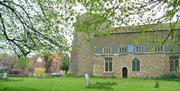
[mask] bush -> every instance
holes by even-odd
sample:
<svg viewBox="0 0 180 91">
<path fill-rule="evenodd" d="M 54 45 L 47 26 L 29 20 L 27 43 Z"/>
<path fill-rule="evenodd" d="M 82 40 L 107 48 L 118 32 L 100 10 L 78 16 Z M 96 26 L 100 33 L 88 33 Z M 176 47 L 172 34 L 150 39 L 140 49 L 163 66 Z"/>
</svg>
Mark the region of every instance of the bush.
<svg viewBox="0 0 180 91">
<path fill-rule="evenodd" d="M 69 58 L 67 54 L 66 53 L 63 57 L 63 59 L 62 63 L 60 67 L 62 67 L 60 69 L 65 71 L 66 73 L 69 69 Z"/>
<path fill-rule="evenodd" d="M 168 80 L 175 81 L 179 81 L 180 83 L 180 73 L 168 73 L 163 75 L 159 77 L 158 78 L 158 79 L 163 80 Z"/>
<path fill-rule="evenodd" d="M 22 69 L 20 70 L 25 71 L 27 67 L 30 62 L 28 58 L 24 57 L 19 57 L 17 61 L 16 67 L 19 69 Z M 18 72 L 20 72 L 19 70 Z"/>
<path fill-rule="evenodd" d="M 169 73 L 165 74 L 159 77 L 159 79 L 170 79 L 177 78 L 178 77 L 176 73 Z"/>
<path fill-rule="evenodd" d="M 45 74 L 45 69 L 41 68 L 35 68 L 34 70 L 34 74 L 39 77 L 43 77 Z"/>
</svg>

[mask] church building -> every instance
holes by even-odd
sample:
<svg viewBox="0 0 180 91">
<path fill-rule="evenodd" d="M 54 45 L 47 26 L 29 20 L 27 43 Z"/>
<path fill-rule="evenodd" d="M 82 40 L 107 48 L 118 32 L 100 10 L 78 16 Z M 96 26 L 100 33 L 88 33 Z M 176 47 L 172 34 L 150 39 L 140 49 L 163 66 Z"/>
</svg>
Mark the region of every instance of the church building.
<svg viewBox="0 0 180 91">
<path fill-rule="evenodd" d="M 75 75 L 83 75 L 87 73 L 91 75 L 98 76 L 109 77 L 113 76 L 120 77 L 157 77 L 165 74 L 172 73 L 180 73 L 180 27 L 175 27 L 172 34 L 169 37 L 170 29 L 166 23 L 161 26 L 156 27 L 152 25 L 146 30 L 141 31 L 144 28 L 137 28 L 139 29 L 129 27 L 125 27 L 113 28 L 109 29 L 110 33 L 105 35 L 98 34 L 92 33 L 88 34 L 84 32 L 77 32 L 74 34 L 73 45 L 77 47 L 71 52 L 70 68 L 70 72 Z"/>
</svg>

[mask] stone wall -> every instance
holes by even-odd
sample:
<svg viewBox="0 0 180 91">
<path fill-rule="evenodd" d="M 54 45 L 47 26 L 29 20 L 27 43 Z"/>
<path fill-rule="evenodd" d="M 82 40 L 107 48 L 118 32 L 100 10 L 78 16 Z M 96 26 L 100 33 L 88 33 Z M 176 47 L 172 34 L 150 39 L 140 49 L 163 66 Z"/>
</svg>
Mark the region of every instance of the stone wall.
<svg viewBox="0 0 180 91">
<path fill-rule="evenodd" d="M 157 53 L 153 51 L 149 51 L 151 52 L 141 53 L 134 53 L 114 54 L 95 54 L 94 57 L 95 63 L 93 67 L 93 75 L 100 76 L 107 76 L 105 75 L 112 76 L 110 75 L 122 77 L 122 68 L 125 67 L 128 69 L 128 76 L 131 77 L 154 77 L 162 75 L 167 73 L 170 72 L 169 56 L 179 56 L 180 54 L 180 53 L 173 53 L 175 54 L 165 52 L 161 52 Z M 107 47 L 119 46 L 124 45 L 133 44 L 137 42 L 139 44 L 158 44 L 160 45 L 168 35 L 168 31 L 165 31 L 161 30 L 163 31 L 146 32 L 145 34 L 136 32 L 136 33 L 131 32 L 127 33 L 115 33 L 105 36 L 95 36 L 95 41 L 94 45 L 98 48 L 99 46 L 100 48 Z M 111 72 L 105 72 L 104 69 L 105 68 L 104 63 L 105 57 L 110 57 L 114 60 L 112 60 L 113 71 Z M 140 62 L 140 71 L 132 71 L 132 60 L 134 59 L 137 58 Z M 174 45 L 174 39 L 171 39 L 171 37 L 165 42 L 168 44 Z M 180 52 L 178 49 L 177 47 L 177 52 Z M 175 31 L 178 32 L 178 31 L 179 30 Z"/>
<path fill-rule="evenodd" d="M 121 77 L 122 77 L 122 68 L 125 67 L 128 69 L 128 77 L 156 77 L 170 72 L 169 56 L 179 56 L 180 58 L 180 54 L 155 54 L 151 53 L 153 54 L 145 54 L 137 55 L 133 54 L 119 55 L 95 55 L 94 59 L 95 61 L 95 63 L 93 69 L 93 75 L 100 76 L 104 76 L 108 73 L 104 71 L 105 64 L 104 66 L 104 58 L 107 57 L 112 57 L 112 72 L 107 72 L 110 73 L 114 76 Z M 132 62 L 136 57 L 140 62 L 140 71 L 132 71 Z"/>
</svg>

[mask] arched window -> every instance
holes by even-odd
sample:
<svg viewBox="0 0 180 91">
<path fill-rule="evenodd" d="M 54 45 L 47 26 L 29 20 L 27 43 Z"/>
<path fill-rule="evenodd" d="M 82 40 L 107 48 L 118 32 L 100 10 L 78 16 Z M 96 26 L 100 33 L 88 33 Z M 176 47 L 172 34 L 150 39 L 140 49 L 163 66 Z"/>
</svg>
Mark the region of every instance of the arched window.
<svg viewBox="0 0 180 91">
<path fill-rule="evenodd" d="M 174 71 L 175 70 L 174 66 L 175 68 L 174 64 L 174 61 L 172 59 L 170 62 L 170 71 Z"/>
<path fill-rule="evenodd" d="M 105 71 L 108 71 L 108 61 L 105 61 Z"/>
<path fill-rule="evenodd" d="M 132 71 L 140 71 L 140 61 L 139 60 L 135 58 L 132 62 Z"/>
<path fill-rule="evenodd" d="M 105 58 L 105 71 L 107 72 L 111 72 L 112 70 L 112 58 Z"/>
<path fill-rule="evenodd" d="M 178 57 L 170 57 L 170 71 L 178 71 L 179 69 L 179 64 Z"/>
<path fill-rule="evenodd" d="M 109 61 L 109 71 L 112 71 L 112 61 Z"/>
<path fill-rule="evenodd" d="M 175 68 L 178 69 L 179 69 L 179 61 L 177 59 L 175 62 Z"/>
</svg>

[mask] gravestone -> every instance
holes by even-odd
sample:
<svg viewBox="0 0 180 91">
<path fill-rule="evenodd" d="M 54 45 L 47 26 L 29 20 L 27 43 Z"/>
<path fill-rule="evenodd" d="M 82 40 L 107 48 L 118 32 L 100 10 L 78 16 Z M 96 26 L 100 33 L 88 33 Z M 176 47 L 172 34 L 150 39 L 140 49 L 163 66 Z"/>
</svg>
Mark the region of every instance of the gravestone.
<svg viewBox="0 0 180 91">
<path fill-rule="evenodd" d="M 85 81 L 86 87 L 90 87 L 90 78 L 88 74 L 85 74 Z"/>
<path fill-rule="evenodd" d="M 1 75 L 2 79 L 7 79 L 7 73 L 0 73 L 2 76 Z"/>
</svg>

